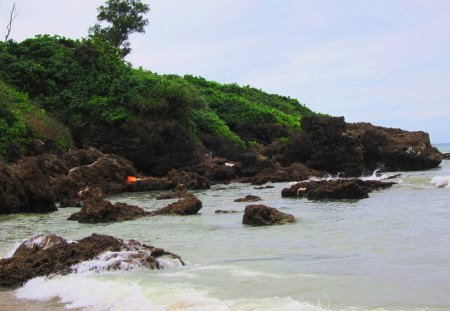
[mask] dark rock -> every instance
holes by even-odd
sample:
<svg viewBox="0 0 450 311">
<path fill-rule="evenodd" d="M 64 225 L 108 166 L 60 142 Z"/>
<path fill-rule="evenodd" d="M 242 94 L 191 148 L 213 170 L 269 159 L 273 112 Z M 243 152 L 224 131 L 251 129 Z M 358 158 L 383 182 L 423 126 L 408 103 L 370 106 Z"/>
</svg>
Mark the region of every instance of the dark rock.
<svg viewBox="0 0 450 311">
<path fill-rule="evenodd" d="M 187 189 L 209 189 L 210 185 L 209 181 L 205 178 L 196 173 L 183 170 L 177 170 L 173 169 L 166 176 L 170 182 L 174 185 L 174 187 L 181 184 L 186 186 Z"/>
<path fill-rule="evenodd" d="M 168 193 L 165 193 L 158 196 L 156 197 L 158 198 L 155 199 L 160 200 L 177 199 L 192 195 L 193 194 L 186 191 L 188 190 L 184 189 L 182 190 L 175 190 Z"/>
<path fill-rule="evenodd" d="M 100 187 L 92 187 L 86 186 L 86 187 L 80 190 L 77 194 L 77 199 L 84 201 L 84 200 L 95 199 L 100 199 L 105 197 L 105 193 L 103 191 Z"/>
<path fill-rule="evenodd" d="M 396 183 L 391 182 L 367 181 L 357 179 L 341 179 L 337 180 L 326 180 L 303 182 L 298 183 L 288 188 L 283 189 L 281 193 L 282 197 L 296 197 L 300 198 L 305 197 L 310 200 L 329 200 L 352 199 L 354 200 L 367 198 L 369 193 L 375 190 L 388 188 Z"/>
<path fill-rule="evenodd" d="M 199 163 L 199 157 L 197 153 L 197 146 L 190 134 L 177 120 L 149 120 L 142 119 L 123 122 L 119 125 L 112 125 L 95 121 L 87 123 L 84 126 L 72 129 L 72 133 L 79 148 L 83 148 L 87 146 L 93 146 L 106 153 L 113 153 L 130 160 L 138 170 L 153 176 L 163 176 L 171 169 L 185 167 L 195 165 Z M 168 101 L 168 105 L 176 105 L 176 102 L 172 103 Z"/>
<path fill-rule="evenodd" d="M 264 189 L 268 189 L 273 188 L 275 187 L 271 185 L 268 185 L 264 186 L 255 187 L 253 188 L 259 190 Z"/>
<path fill-rule="evenodd" d="M 274 208 L 269 207 L 264 205 L 248 205 L 245 209 L 242 222 L 243 224 L 255 226 L 278 225 L 290 223 L 294 223 L 296 221 L 294 216 L 286 213 L 281 212 Z"/>
<path fill-rule="evenodd" d="M 239 198 L 234 200 L 234 202 L 252 202 L 261 201 L 261 198 L 259 196 L 247 195 L 243 198 Z"/>
<path fill-rule="evenodd" d="M 443 153 L 443 159 L 448 160 L 450 160 L 450 153 Z"/>
<path fill-rule="evenodd" d="M 223 158 L 211 158 L 193 168 L 194 171 L 200 175 L 205 177 L 210 180 L 216 181 L 225 182 L 229 181 L 237 177 L 237 169 L 239 166 L 239 164 L 234 163 Z"/>
<path fill-rule="evenodd" d="M 185 265 L 179 256 L 132 240 L 127 242 L 110 236 L 95 234 L 77 241 L 70 243 L 58 236 L 52 234 L 36 236 L 22 243 L 11 258 L 0 259 L 0 288 L 15 288 L 20 286 L 31 278 L 56 274 L 77 273 L 77 264 L 103 256 L 105 261 L 102 269 L 108 271 L 121 269 L 122 264 L 130 269 L 137 268 L 159 269 L 164 268 L 156 258 L 163 256 L 167 259 L 175 261 L 181 265 Z M 99 269 L 92 265 L 91 269 Z"/>
<path fill-rule="evenodd" d="M 308 167 L 303 164 L 299 163 L 294 163 L 288 167 L 283 167 L 278 164 L 272 165 L 262 170 L 256 174 L 256 176 L 250 179 L 250 182 L 255 185 L 259 185 L 264 184 L 268 182 L 283 182 L 304 180 L 313 177 L 323 177 L 327 175 L 327 172 L 315 170 Z"/>
<path fill-rule="evenodd" d="M 202 203 L 195 195 L 191 195 L 187 197 L 169 205 L 163 208 L 153 212 L 151 212 L 151 215 L 192 215 L 196 214 L 202 207 Z"/>
<path fill-rule="evenodd" d="M 62 199 L 59 206 L 60 208 L 73 207 L 81 207 L 82 205 L 81 201 L 80 201 L 76 199 Z"/>
<path fill-rule="evenodd" d="M 359 176 L 364 172 L 372 171 L 380 167 L 387 171 L 428 169 L 438 166 L 442 159 L 442 154 L 435 148 L 431 146 L 428 134 L 423 132 L 410 132 L 397 129 L 374 126 L 368 123 L 347 124 L 342 117 L 331 117 L 310 116 L 302 118 L 302 132 L 296 136 L 286 146 L 284 157 L 284 163 L 301 162 L 314 169 L 327 171 L 333 174 L 342 173 L 346 176 Z"/>
<path fill-rule="evenodd" d="M 83 205 L 80 211 L 71 215 L 67 220 L 75 220 L 81 223 L 100 223 L 121 221 L 130 220 L 149 215 L 151 213 L 145 211 L 141 208 L 123 203 L 117 203 L 113 205 L 108 201 L 97 198 L 89 199 L 83 202 Z"/>
<path fill-rule="evenodd" d="M 215 213 L 218 214 L 226 214 L 233 213 L 237 213 L 237 211 L 233 210 L 216 210 Z"/>
<path fill-rule="evenodd" d="M 148 177 L 146 177 L 138 180 L 135 182 L 127 185 L 127 191 L 134 192 L 142 192 L 149 191 L 162 190 L 166 190 L 170 189 L 174 187 L 173 183 L 171 182 L 166 178 Z"/>
</svg>

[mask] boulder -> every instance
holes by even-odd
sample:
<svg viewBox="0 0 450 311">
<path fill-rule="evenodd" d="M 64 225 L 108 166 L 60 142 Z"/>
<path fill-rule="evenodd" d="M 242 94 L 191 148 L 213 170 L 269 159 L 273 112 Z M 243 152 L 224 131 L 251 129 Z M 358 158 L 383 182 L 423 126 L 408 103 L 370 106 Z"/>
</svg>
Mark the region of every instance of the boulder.
<svg viewBox="0 0 450 311">
<path fill-rule="evenodd" d="M 295 218 L 293 215 L 281 212 L 274 208 L 263 205 L 247 205 L 243 217 L 242 223 L 246 225 L 257 226 L 275 225 L 279 225 L 296 222 Z"/>
<path fill-rule="evenodd" d="M 22 243 L 11 258 L 0 259 L 0 288 L 15 288 L 34 277 L 51 275 L 103 270 L 108 271 L 124 269 L 157 269 L 166 268 L 165 263 L 169 261 L 175 265 L 183 266 L 184 264 L 180 257 L 156 247 L 145 245 L 133 240 L 127 242 L 108 235 L 100 235 L 95 233 L 90 236 L 74 242 L 69 242 L 62 238 L 53 234 L 36 236 Z M 99 260 L 103 263 L 98 264 Z"/>
<path fill-rule="evenodd" d="M 443 153 L 443 159 L 448 160 L 450 160 L 450 153 Z"/>
<path fill-rule="evenodd" d="M 192 215 L 196 214 L 202 207 L 202 203 L 195 195 L 190 195 L 185 198 L 178 201 L 158 210 L 151 212 L 151 215 Z"/>
<path fill-rule="evenodd" d="M 234 200 L 234 202 L 252 202 L 261 201 L 261 198 L 258 196 L 251 195 L 247 195 L 243 198 L 239 198 Z"/>
<path fill-rule="evenodd" d="M 218 214 L 224 214 L 237 213 L 237 211 L 233 210 L 216 210 L 215 213 Z"/>
<path fill-rule="evenodd" d="M 100 198 L 92 198 L 84 201 L 80 211 L 71 215 L 67 220 L 75 220 L 81 223 L 100 223 L 121 221 L 130 220 L 149 215 L 151 213 L 145 211 L 139 207 L 118 202 L 114 205 L 110 202 Z"/>
<path fill-rule="evenodd" d="M 166 178 L 150 177 L 145 177 L 141 179 L 139 179 L 133 183 L 128 184 L 127 187 L 127 191 L 132 192 L 140 192 L 160 190 L 166 190 L 170 189 L 174 187 L 173 183 Z"/>
<path fill-rule="evenodd" d="M 340 179 L 336 180 L 325 180 L 301 182 L 291 186 L 291 187 L 283 189 L 281 193 L 282 197 L 291 197 L 300 198 L 304 197 L 310 200 L 337 200 L 346 199 L 357 200 L 367 198 L 369 193 L 375 190 L 391 187 L 395 183 L 391 182 L 371 181 L 366 181 L 358 179 Z"/>
</svg>

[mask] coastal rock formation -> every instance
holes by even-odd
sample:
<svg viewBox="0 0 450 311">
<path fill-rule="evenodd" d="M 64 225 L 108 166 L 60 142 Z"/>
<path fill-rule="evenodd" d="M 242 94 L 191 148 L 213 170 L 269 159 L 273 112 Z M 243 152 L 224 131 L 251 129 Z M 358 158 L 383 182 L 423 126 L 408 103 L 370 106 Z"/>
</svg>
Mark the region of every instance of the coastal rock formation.
<svg viewBox="0 0 450 311">
<path fill-rule="evenodd" d="M 431 146 L 428 134 L 421 132 L 410 132 L 397 129 L 379 127 L 366 123 L 347 124 L 342 117 L 329 117 L 309 116 L 302 119 L 302 132 L 293 139 L 291 143 L 287 145 L 283 161 L 288 163 L 301 162 L 314 169 L 327 171 L 333 174 L 340 173 L 349 176 L 360 176 L 363 172 L 372 171 L 380 167 L 386 170 L 417 170 L 433 168 L 439 165 L 442 159 L 442 154 L 435 148 Z"/>
<path fill-rule="evenodd" d="M 100 198 L 92 198 L 84 201 L 80 211 L 71 215 L 67 220 L 75 220 L 81 223 L 100 223 L 121 221 L 130 220 L 145 216 L 150 214 L 149 212 L 145 212 L 142 208 L 124 203 L 115 203 L 114 205 L 110 202 Z"/>
<path fill-rule="evenodd" d="M 95 233 L 90 236 L 74 242 L 69 242 L 62 238 L 53 234 L 36 236 L 22 243 L 11 258 L 0 259 L 0 287 L 15 288 L 20 286 L 31 278 L 56 274 L 79 273 L 98 270 L 110 271 L 115 270 L 127 270 L 140 268 L 155 269 L 165 268 L 166 262 L 171 261 L 175 267 L 185 265 L 180 257 L 156 247 L 145 245 L 133 240 L 127 242 L 108 235 L 100 235 Z M 98 264 L 99 260 L 102 264 Z"/>
<path fill-rule="evenodd" d="M 237 213 L 237 211 L 233 210 L 216 210 L 215 213 L 218 214 L 226 214 Z"/>
<path fill-rule="evenodd" d="M 261 198 L 258 196 L 251 195 L 247 195 L 243 198 L 239 198 L 234 200 L 234 202 L 252 202 L 261 201 Z"/>
<path fill-rule="evenodd" d="M 191 137 L 188 132 L 176 119 L 172 120 L 161 120 L 157 118 L 153 120 L 141 119 L 123 122 L 119 126 L 98 122 L 89 122 L 81 127 L 74 128 L 72 132 L 75 141 L 79 148 L 84 148 L 88 146 L 93 146 L 105 153 L 113 153 L 130 160 L 138 170 L 150 175 L 159 176 L 165 175 L 169 170 L 198 164 L 199 160 L 196 151 L 196 144 Z"/>
<path fill-rule="evenodd" d="M 390 187 L 395 183 L 391 182 L 371 181 L 366 181 L 358 179 L 340 179 L 336 180 L 325 180 L 301 182 L 294 185 L 288 188 L 283 189 L 281 193 L 282 197 L 289 197 L 302 198 L 304 197 L 310 200 L 354 199 L 354 200 L 367 198 L 369 193 L 375 190 L 384 189 Z"/>
<path fill-rule="evenodd" d="M 158 210 L 151 212 L 151 215 L 192 215 L 196 214 L 202 207 L 202 203 L 195 195 L 190 195 L 185 198 L 178 201 Z"/>
<path fill-rule="evenodd" d="M 312 169 L 301 163 L 294 163 L 287 167 L 283 167 L 278 164 L 272 165 L 264 169 L 257 173 L 254 177 L 247 179 L 251 184 L 256 185 L 261 185 L 268 182 L 281 182 L 296 181 L 305 180 L 312 177 L 323 177 L 328 175 L 328 173 L 324 171 L 320 171 Z"/>
<path fill-rule="evenodd" d="M 223 158 L 213 158 L 211 159 L 207 159 L 202 163 L 194 167 L 193 170 L 200 175 L 205 177 L 210 180 L 223 182 L 230 181 L 237 177 L 237 172 L 238 164 L 234 163 Z"/>
<path fill-rule="evenodd" d="M 106 155 L 95 149 L 91 148 L 87 150 L 72 150 L 60 155 L 48 154 L 21 158 L 14 164 L 8 165 L 0 161 L 0 214 L 15 213 L 36 213 L 47 212 L 56 210 L 55 202 L 62 201 L 64 206 L 77 205 L 79 198 L 77 194 L 86 190 L 99 188 L 104 194 L 121 192 L 127 190 L 126 176 L 136 174 L 136 170 L 129 161 L 114 155 Z"/>
<path fill-rule="evenodd" d="M 450 160 L 450 153 L 443 153 L 443 159 L 448 160 Z"/>
<path fill-rule="evenodd" d="M 183 170 L 177 170 L 173 169 L 169 171 L 166 177 L 171 183 L 173 187 L 180 185 L 184 185 L 188 189 L 209 189 L 210 185 L 209 181 L 204 177 L 194 172 Z"/>
<path fill-rule="evenodd" d="M 292 223 L 296 221 L 293 215 L 281 212 L 274 208 L 269 207 L 264 205 L 248 205 L 245 209 L 242 222 L 244 224 L 254 226 L 277 225 Z"/>
<path fill-rule="evenodd" d="M 127 185 L 127 191 L 132 192 L 141 192 L 159 190 L 167 190 L 173 188 L 173 184 L 166 178 L 150 177 L 145 177 L 141 179 L 140 179 L 133 183 Z"/>
</svg>

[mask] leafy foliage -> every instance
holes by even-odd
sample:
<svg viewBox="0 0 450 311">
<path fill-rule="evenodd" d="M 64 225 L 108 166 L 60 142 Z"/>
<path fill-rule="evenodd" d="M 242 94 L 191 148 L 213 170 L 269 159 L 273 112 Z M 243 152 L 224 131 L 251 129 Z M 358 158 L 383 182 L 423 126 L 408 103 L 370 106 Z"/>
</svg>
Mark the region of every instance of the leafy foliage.
<svg viewBox="0 0 450 311">
<path fill-rule="evenodd" d="M 11 41 L 0 44 L 0 79 L 20 92 L 27 93 L 30 99 L 45 110 L 45 114 L 30 121 L 37 128 L 42 128 L 39 124 L 51 124 L 50 114 L 68 126 L 81 125 L 91 121 L 115 125 L 134 119 L 155 120 L 168 120 L 180 124 L 195 136 L 202 132 L 225 138 L 240 145 L 248 144 L 250 141 L 265 144 L 299 130 L 302 116 L 315 114 L 295 99 L 267 93 L 249 86 L 240 86 L 236 84 L 222 84 L 199 77 L 170 75 L 161 75 L 140 69 L 135 69 L 122 59 L 121 51 L 109 42 L 97 37 L 79 40 L 73 40 L 62 37 L 43 35 L 18 43 Z M 11 109 L 0 106 L 0 114 L 5 128 L 16 121 L 18 117 Z M 42 131 L 44 136 L 51 136 L 49 132 Z M 65 136 L 62 129 L 58 135 Z"/>
<path fill-rule="evenodd" d="M 130 34 L 134 32 L 145 33 L 145 28 L 148 24 L 148 19 L 144 18 L 144 16 L 149 10 L 149 6 L 139 0 L 107 0 L 105 5 L 101 5 L 98 9 L 98 14 L 97 18 L 99 22 L 106 22 L 110 24 L 108 27 L 103 27 L 98 23 L 89 29 L 90 36 L 99 37 L 109 42 L 116 48 L 121 48 L 122 56 L 126 56 L 131 51 L 128 39 Z"/>
</svg>

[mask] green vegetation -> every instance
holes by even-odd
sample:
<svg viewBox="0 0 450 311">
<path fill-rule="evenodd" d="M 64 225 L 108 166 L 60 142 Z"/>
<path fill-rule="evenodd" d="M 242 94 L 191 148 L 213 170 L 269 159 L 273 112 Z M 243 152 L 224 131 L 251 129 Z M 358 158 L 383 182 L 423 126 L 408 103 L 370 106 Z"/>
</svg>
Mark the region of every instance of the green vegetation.
<svg viewBox="0 0 450 311">
<path fill-rule="evenodd" d="M 89 29 L 90 35 L 93 37 L 98 37 L 110 42 L 115 48 L 120 48 L 122 52 L 122 56 L 126 56 L 131 51 L 128 39 L 130 34 L 134 32 L 145 33 L 145 28 L 148 24 L 148 19 L 144 18 L 144 16 L 150 9 L 148 5 L 138 0 L 107 0 L 105 5 L 101 5 L 98 9 L 98 14 L 97 18 L 99 22 L 104 22 L 109 23 L 109 26 L 103 27 L 98 23 Z"/>
<path fill-rule="evenodd" d="M 23 146 L 29 141 L 30 137 L 39 136 L 50 138 L 65 146 L 71 145 L 63 126 L 58 128 L 56 119 L 66 126 L 75 127 L 91 122 L 101 122 L 105 124 L 116 125 L 132 120 L 174 121 L 183 126 L 195 139 L 201 132 L 224 138 L 242 147 L 252 142 L 267 144 L 276 139 L 289 136 L 294 131 L 300 130 L 301 116 L 313 114 L 311 110 L 292 98 L 269 94 L 248 86 L 243 87 L 236 84 L 220 84 L 200 77 L 169 75 L 161 75 L 140 69 L 136 69 L 122 59 L 122 51 L 110 43 L 97 36 L 88 39 L 74 40 L 57 36 L 42 35 L 19 43 L 11 41 L 0 43 L 0 78 L 3 94 L 0 100 L 0 112 L 2 132 L 2 150 L 0 156 L 4 155 L 6 141 L 17 141 Z M 44 130 L 52 121 L 58 135 Z M 29 131 L 32 124 L 39 135 L 30 136 Z"/>
<path fill-rule="evenodd" d="M 14 90 L 0 81 L 0 158 L 4 158 L 7 154 L 9 148 L 16 146 L 24 153 L 33 139 L 37 138 L 46 141 L 50 139 L 58 144 L 61 148 L 66 149 L 72 145 L 72 140 L 68 129 L 46 113 L 45 110 L 39 108 L 30 102 L 27 96 Z"/>
</svg>

